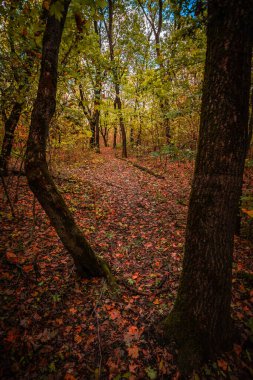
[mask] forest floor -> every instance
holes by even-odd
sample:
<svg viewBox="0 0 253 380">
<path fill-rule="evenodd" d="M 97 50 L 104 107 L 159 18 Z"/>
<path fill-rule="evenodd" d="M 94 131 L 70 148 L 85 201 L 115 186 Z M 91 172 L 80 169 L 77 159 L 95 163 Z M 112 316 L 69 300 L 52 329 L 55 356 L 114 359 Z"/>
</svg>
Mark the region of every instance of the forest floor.
<svg viewBox="0 0 253 380">
<path fill-rule="evenodd" d="M 152 334 L 152 326 L 168 314 L 175 300 L 182 263 L 187 207 L 193 168 L 193 162 L 167 162 L 166 166 L 149 155 L 137 163 L 165 177 L 158 178 L 124 160 L 118 159 L 110 148 L 104 148 L 101 153 L 85 155 L 81 162 L 72 162 L 68 167 L 63 163 L 54 171 L 56 183 L 75 217 L 76 221 L 97 253 L 109 262 L 115 277 L 124 281 L 120 294 L 114 294 L 103 279 L 81 279 L 76 275 L 72 260 L 66 252 L 40 206 L 35 202 L 24 177 L 11 176 L 5 179 L 15 212 L 13 218 L 7 200 L 1 195 L 1 210 L 0 274 L 1 311 L 0 318 L 0 379 L 7 379 L 109 379 L 113 380 L 128 379 L 181 379 L 176 363 L 176 352 L 174 348 L 161 345 Z M 233 270 L 233 293 L 232 312 L 241 333 L 232 350 L 204 366 L 199 372 L 192 375 L 191 379 L 251 379 L 253 375 L 253 245 L 249 240 L 235 237 L 235 250 Z M 252 169 L 246 172 L 245 185 L 253 187 Z"/>
</svg>

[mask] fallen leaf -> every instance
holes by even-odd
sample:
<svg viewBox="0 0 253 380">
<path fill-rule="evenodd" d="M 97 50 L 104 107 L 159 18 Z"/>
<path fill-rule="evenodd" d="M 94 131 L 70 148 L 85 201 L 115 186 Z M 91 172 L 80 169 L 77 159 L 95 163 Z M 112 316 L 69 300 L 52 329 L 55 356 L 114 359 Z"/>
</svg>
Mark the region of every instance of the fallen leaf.
<svg viewBox="0 0 253 380">
<path fill-rule="evenodd" d="M 14 329 L 9 330 L 5 339 L 6 342 L 11 343 L 15 342 L 15 341 L 19 335 L 18 331 L 16 331 L 18 330 L 14 328 Z"/>
<path fill-rule="evenodd" d="M 131 358 L 136 359 L 139 357 L 139 348 L 137 346 L 134 346 L 127 348 L 128 354 Z"/>
<path fill-rule="evenodd" d="M 74 337 L 74 339 L 75 343 L 80 344 L 82 341 L 82 337 L 78 334 L 77 333 Z"/>
<path fill-rule="evenodd" d="M 109 314 L 111 319 L 114 320 L 121 317 L 121 315 L 119 311 L 115 309 L 111 309 L 113 310 L 108 311 L 108 315 Z"/>
<path fill-rule="evenodd" d="M 71 375 L 73 374 L 67 373 L 64 378 L 64 380 L 76 380 L 75 376 Z"/>
<path fill-rule="evenodd" d="M 75 308 L 70 308 L 69 311 L 71 314 L 75 314 L 77 311 L 77 309 Z"/>
<path fill-rule="evenodd" d="M 228 367 L 228 363 L 224 360 L 222 359 L 218 359 L 217 361 L 218 365 L 223 371 L 227 371 Z"/>
<path fill-rule="evenodd" d="M 6 258 L 9 263 L 14 264 L 22 264 L 23 261 L 24 263 L 24 259 L 17 256 L 14 252 L 10 251 L 6 252 Z"/>
</svg>

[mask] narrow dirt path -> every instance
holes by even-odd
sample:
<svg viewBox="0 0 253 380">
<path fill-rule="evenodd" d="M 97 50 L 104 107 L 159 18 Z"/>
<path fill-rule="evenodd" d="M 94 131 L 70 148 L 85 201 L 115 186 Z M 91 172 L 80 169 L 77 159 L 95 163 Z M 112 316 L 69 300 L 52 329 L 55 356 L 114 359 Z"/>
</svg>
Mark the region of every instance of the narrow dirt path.
<svg viewBox="0 0 253 380">
<path fill-rule="evenodd" d="M 126 275 L 126 266 L 136 271 L 140 270 L 144 276 L 143 281 L 150 281 L 149 271 L 160 270 L 162 275 L 162 266 L 166 272 L 169 267 L 169 262 L 176 261 L 177 265 L 182 252 L 182 243 L 187 207 L 187 200 L 189 189 L 189 177 L 183 170 L 180 174 L 173 165 L 171 171 L 164 180 L 153 176 L 136 168 L 126 161 L 116 158 L 112 149 L 106 147 L 98 158 L 100 163 L 91 166 L 72 169 L 71 174 L 80 181 L 87 182 L 92 185 L 94 194 L 96 199 L 97 207 L 107 210 L 107 215 L 99 221 L 97 228 L 107 241 L 109 236 L 113 235 L 113 245 L 110 245 L 109 259 L 116 268 L 120 268 L 120 261 L 117 257 L 121 258 L 122 250 L 128 251 L 122 274 Z M 175 175 L 181 176 L 175 183 Z"/>
</svg>

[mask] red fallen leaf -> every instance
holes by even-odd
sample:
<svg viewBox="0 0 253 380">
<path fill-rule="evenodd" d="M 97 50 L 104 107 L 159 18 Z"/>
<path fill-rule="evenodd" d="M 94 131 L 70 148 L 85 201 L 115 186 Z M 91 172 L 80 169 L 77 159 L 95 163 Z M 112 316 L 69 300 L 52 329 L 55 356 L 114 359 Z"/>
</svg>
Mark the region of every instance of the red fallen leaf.
<svg viewBox="0 0 253 380">
<path fill-rule="evenodd" d="M 119 311 L 115 309 L 111 309 L 113 310 L 108 311 L 108 315 L 109 314 L 111 319 L 114 320 L 121 317 L 121 315 Z"/>
<path fill-rule="evenodd" d="M 11 343 L 15 342 L 19 335 L 18 331 L 16 331 L 18 330 L 14 328 L 14 329 L 9 330 L 5 339 L 6 342 Z"/>
<path fill-rule="evenodd" d="M 10 251 L 8 252 L 6 252 L 6 258 L 9 263 L 14 264 L 22 264 L 23 261 L 24 263 L 24 259 L 17 256 L 14 252 Z"/>
<path fill-rule="evenodd" d="M 153 304 L 157 305 L 161 303 L 161 302 L 157 297 L 153 302 Z"/>
<path fill-rule="evenodd" d="M 132 279 L 137 279 L 139 277 L 139 273 L 137 271 L 136 273 L 132 275 Z"/>
<path fill-rule="evenodd" d="M 71 375 L 73 374 L 67 373 L 64 378 L 64 380 L 76 380 L 75 376 Z"/>
<path fill-rule="evenodd" d="M 149 242 L 144 244 L 145 248 L 151 248 L 153 245 L 153 243 Z"/>
<path fill-rule="evenodd" d="M 128 354 L 131 358 L 136 359 L 139 357 L 139 348 L 137 346 L 134 346 L 130 347 L 126 350 L 128 350 Z"/>
<path fill-rule="evenodd" d="M 64 332 L 68 334 L 72 329 L 72 326 L 66 326 L 64 330 L 66 331 Z"/>
<path fill-rule="evenodd" d="M 33 268 L 34 270 L 33 265 L 26 265 L 22 267 L 23 271 L 27 273 L 33 270 Z"/>
<path fill-rule="evenodd" d="M 131 362 L 129 365 L 129 370 L 131 373 L 135 373 L 136 369 L 140 366 L 136 364 L 137 363 Z"/>
<path fill-rule="evenodd" d="M 96 336 L 95 335 L 91 335 L 91 337 L 90 335 L 88 339 L 87 339 L 85 347 L 87 348 L 87 347 L 95 341 Z"/>
<path fill-rule="evenodd" d="M 70 308 L 69 311 L 71 314 L 75 314 L 77 311 L 77 309 L 75 308 Z"/>
<path fill-rule="evenodd" d="M 129 334 L 134 335 L 136 335 L 138 332 L 138 328 L 135 326 L 130 326 L 128 329 Z"/>
<path fill-rule="evenodd" d="M 77 326 L 75 329 L 76 332 L 79 333 L 82 331 L 82 327 L 81 326 Z"/>
<path fill-rule="evenodd" d="M 218 359 L 217 361 L 218 365 L 223 371 L 227 371 L 228 367 L 228 363 L 224 360 L 222 359 Z"/>
<path fill-rule="evenodd" d="M 233 347 L 234 350 L 237 355 L 240 356 L 240 355 L 242 351 L 242 347 L 240 345 L 236 344 L 234 344 Z"/>
<path fill-rule="evenodd" d="M 135 326 L 130 326 L 127 331 L 124 335 L 124 341 L 128 344 L 133 341 L 136 340 L 138 340 L 143 332 L 143 328 L 139 329 Z"/>
</svg>

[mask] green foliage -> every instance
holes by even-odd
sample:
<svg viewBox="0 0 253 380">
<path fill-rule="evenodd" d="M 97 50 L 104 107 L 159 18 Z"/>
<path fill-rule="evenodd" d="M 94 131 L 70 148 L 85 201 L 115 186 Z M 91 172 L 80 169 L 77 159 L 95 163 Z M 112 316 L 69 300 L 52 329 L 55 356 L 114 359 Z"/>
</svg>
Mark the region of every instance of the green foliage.
<svg viewBox="0 0 253 380">
<path fill-rule="evenodd" d="M 64 1 L 62 0 L 58 0 L 51 4 L 49 11 L 50 15 L 53 16 L 59 21 L 61 20 L 64 9 Z"/>
<path fill-rule="evenodd" d="M 189 149 L 180 149 L 176 147 L 178 146 L 172 145 L 166 145 L 162 147 L 160 151 L 156 151 L 151 153 L 152 156 L 156 157 L 167 156 L 173 161 L 189 160 L 193 160 L 195 157 L 196 152 Z"/>
</svg>

